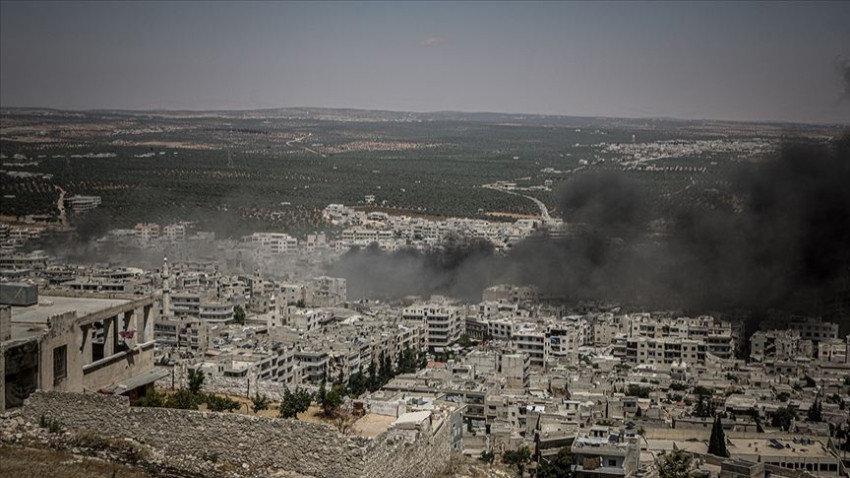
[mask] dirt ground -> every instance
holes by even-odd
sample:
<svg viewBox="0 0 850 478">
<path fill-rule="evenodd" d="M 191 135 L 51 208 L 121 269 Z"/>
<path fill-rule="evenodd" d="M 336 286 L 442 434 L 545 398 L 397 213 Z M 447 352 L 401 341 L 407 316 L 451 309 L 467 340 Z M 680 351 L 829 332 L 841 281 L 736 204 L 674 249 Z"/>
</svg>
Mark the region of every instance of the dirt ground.
<svg viewBox="0 0 850 478">
<path fill-rule="evenodd" d="M 143 470 L 119 464 L 111 463 L 94 458 L 77 456 L 67 452 L 10 445 L 2 445 L 0 449 L 0 477 L 5 478 L 139 478 L 148 478 L 152 476 Z"/>
<path fill-rule="evenodd" d="M 384 432 L 396 419 L 395 417 L 384 415 L 370 414 L 366 414 L 352 425 L 351 430 L 353 434 L 369 438 L 373 438 Z"/>
<path fill-rule="evenodd" d="M 252 401 L 244 396 L 229 395 L 223 394 L 215 394 L 217 395 L 226 396 L 243 404 L 235 413 L 251 416 L 257 416 L 269 418 L 280 418 L 279 410 L 280 402 L 270 402 L 266 410 L 262 410 L 255 414 L 252 408 Z M 335 420 L 324 417 L 320 407 L 311 405 L 307 411 L 298 414 L 298 419 L 302 421 L 314 423 L 321 423 L 336 426 Z M 364 426 L 367 433 L 373 433 L 369 430 L 377 426 L 372 421 L 368 421 Z M 158 389 L 159 393 L 168 394 L 175 392 L 169 389 Z M 207 404 L 201 404 L 198 409 L 202 411 L 208 411 Z M 364 436 L 377 436 L 378 433 L 374 435 L 361 435 Z M 352 428 L 353 433 L 356 428 Z M 390 423 L 395 420 L 394 418 Z"/>
</svg>

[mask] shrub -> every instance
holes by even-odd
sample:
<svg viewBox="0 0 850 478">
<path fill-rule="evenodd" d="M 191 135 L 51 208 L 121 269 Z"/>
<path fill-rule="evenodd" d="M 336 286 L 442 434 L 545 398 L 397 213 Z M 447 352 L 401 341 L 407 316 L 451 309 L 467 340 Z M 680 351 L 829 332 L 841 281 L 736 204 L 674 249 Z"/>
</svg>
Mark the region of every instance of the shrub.
<svg viewBox="0 0 850 478">
<path fill-rule="evenodd" d="M 199 400 L 189 389 L 181 389 L 173 394 L 168 395 L 165 401 L 165 407 L 169 408 L 182 409 L 197 410 Z"/>
<path fill-rule="evenodd" d="M 219 396 L 210 394 L 206 396 L 206 402 L 209 410 L 217 412 L 226 412 L 224 411 L 232 412 L 237 410 L 240 408 L 241 404 L 237 401 L 225 396 Z"/>
</svg>

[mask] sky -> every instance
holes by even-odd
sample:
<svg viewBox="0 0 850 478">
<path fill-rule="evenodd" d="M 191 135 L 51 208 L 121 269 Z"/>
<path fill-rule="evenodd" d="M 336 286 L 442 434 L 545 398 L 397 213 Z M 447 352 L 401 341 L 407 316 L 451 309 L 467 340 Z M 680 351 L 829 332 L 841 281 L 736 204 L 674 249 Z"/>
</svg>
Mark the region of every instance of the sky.
<svg viewBox="0 0 850 478">
<path fill-rule="evenodd" d="M 542 3 L 432 2 L 308 2 L 234 3 L 222 2 L 24 2 L 0 1 L 0 105 L 4 107 L 47 107 L 63 109 L 249 109 L 304 106 L 421 111 L 482 111 L 586 116 L 645 117 L 850 123 L 850 2 L 812 3 L 777 2 Z"/>
</svg>

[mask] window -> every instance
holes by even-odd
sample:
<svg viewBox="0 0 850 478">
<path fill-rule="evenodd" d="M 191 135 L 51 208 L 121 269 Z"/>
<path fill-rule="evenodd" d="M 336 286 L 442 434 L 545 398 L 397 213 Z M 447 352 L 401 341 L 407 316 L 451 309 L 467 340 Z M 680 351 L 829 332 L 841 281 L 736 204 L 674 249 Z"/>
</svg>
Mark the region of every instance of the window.
<svg viewBox="0 0 850 478">
<path fill-rule="evenodd" d="M 53 349 L 53 369 L 54 385 L 55 385 L 62 381 L 67 375 L 67 345 L 62 345 Z"/>
<path fill-rule="evenodd" d="M 615 467 L 617 466 L 617 462 L 616 459 L 609 459 L 608 462 L 608 466 L 611 467 Z"/>
</svg>

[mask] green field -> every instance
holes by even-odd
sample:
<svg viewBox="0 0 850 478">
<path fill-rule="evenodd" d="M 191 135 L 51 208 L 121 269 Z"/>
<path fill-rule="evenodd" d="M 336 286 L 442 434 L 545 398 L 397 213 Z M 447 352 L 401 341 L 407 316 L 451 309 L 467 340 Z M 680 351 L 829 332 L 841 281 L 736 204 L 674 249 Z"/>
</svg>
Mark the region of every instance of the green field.
<svg viewBox="0 0 850 478">
<path fill-rule="evenodd" d="M 376 205 L 401 213 L 492 218 L 490 213 L 535 214 L 539 211 L 529 199 L 480 187 L 496 181 L 516 181 L 521 186 L 541 185 L 550 178 L 555 190 L 575 175 L 541 172 L 548 167 L 560 172 L 578 168 L 581 159 L 589 162 L 579 173 L 624 169 L 596 144 L 629 143 L 634 135 L 644 142 L 683 139 L 714 139 L 728 134 L 728 125 L 691 123 L 488 115 L 439 114 L 414 116 L 402 113 L 281 110 L 271 112 L 200 114 L 152 114 L 111 112 L 66 114 L 11 110 L 3 112 L 0 145 L 5 171 L 24 171 L 53 177 L 17 177 L 2 174 L 2 215 L 57 214 L 58 186 L 69 194 L 100 195 L 104 204 L 83 219 L 109 228 L 130 227 L 138 222 L 198 221 L 200 227 L 229 235 L 250 230 L 282 230 L 299 234 L 321 227 L 321 210 L 328 204 L 364 205 L 364 195 L 375 195 Z M 679 201 L 702 201 L 703 192 L 721 190 L 728 186 L 728 170 L 735 155 L 708 158 L 697 157 L 671 158 L 657 162 L 664 165 L 707 165 L 705 173 L 628 171 L 627 175 L 645 184 L 659 212 Z M 557 193 L 537 190 L 523 193 L 543 200 L 557 214 Z M 773 129 L 748 126 L 734 137 L 770 136 L 777 134 Z"/>
</svg>

